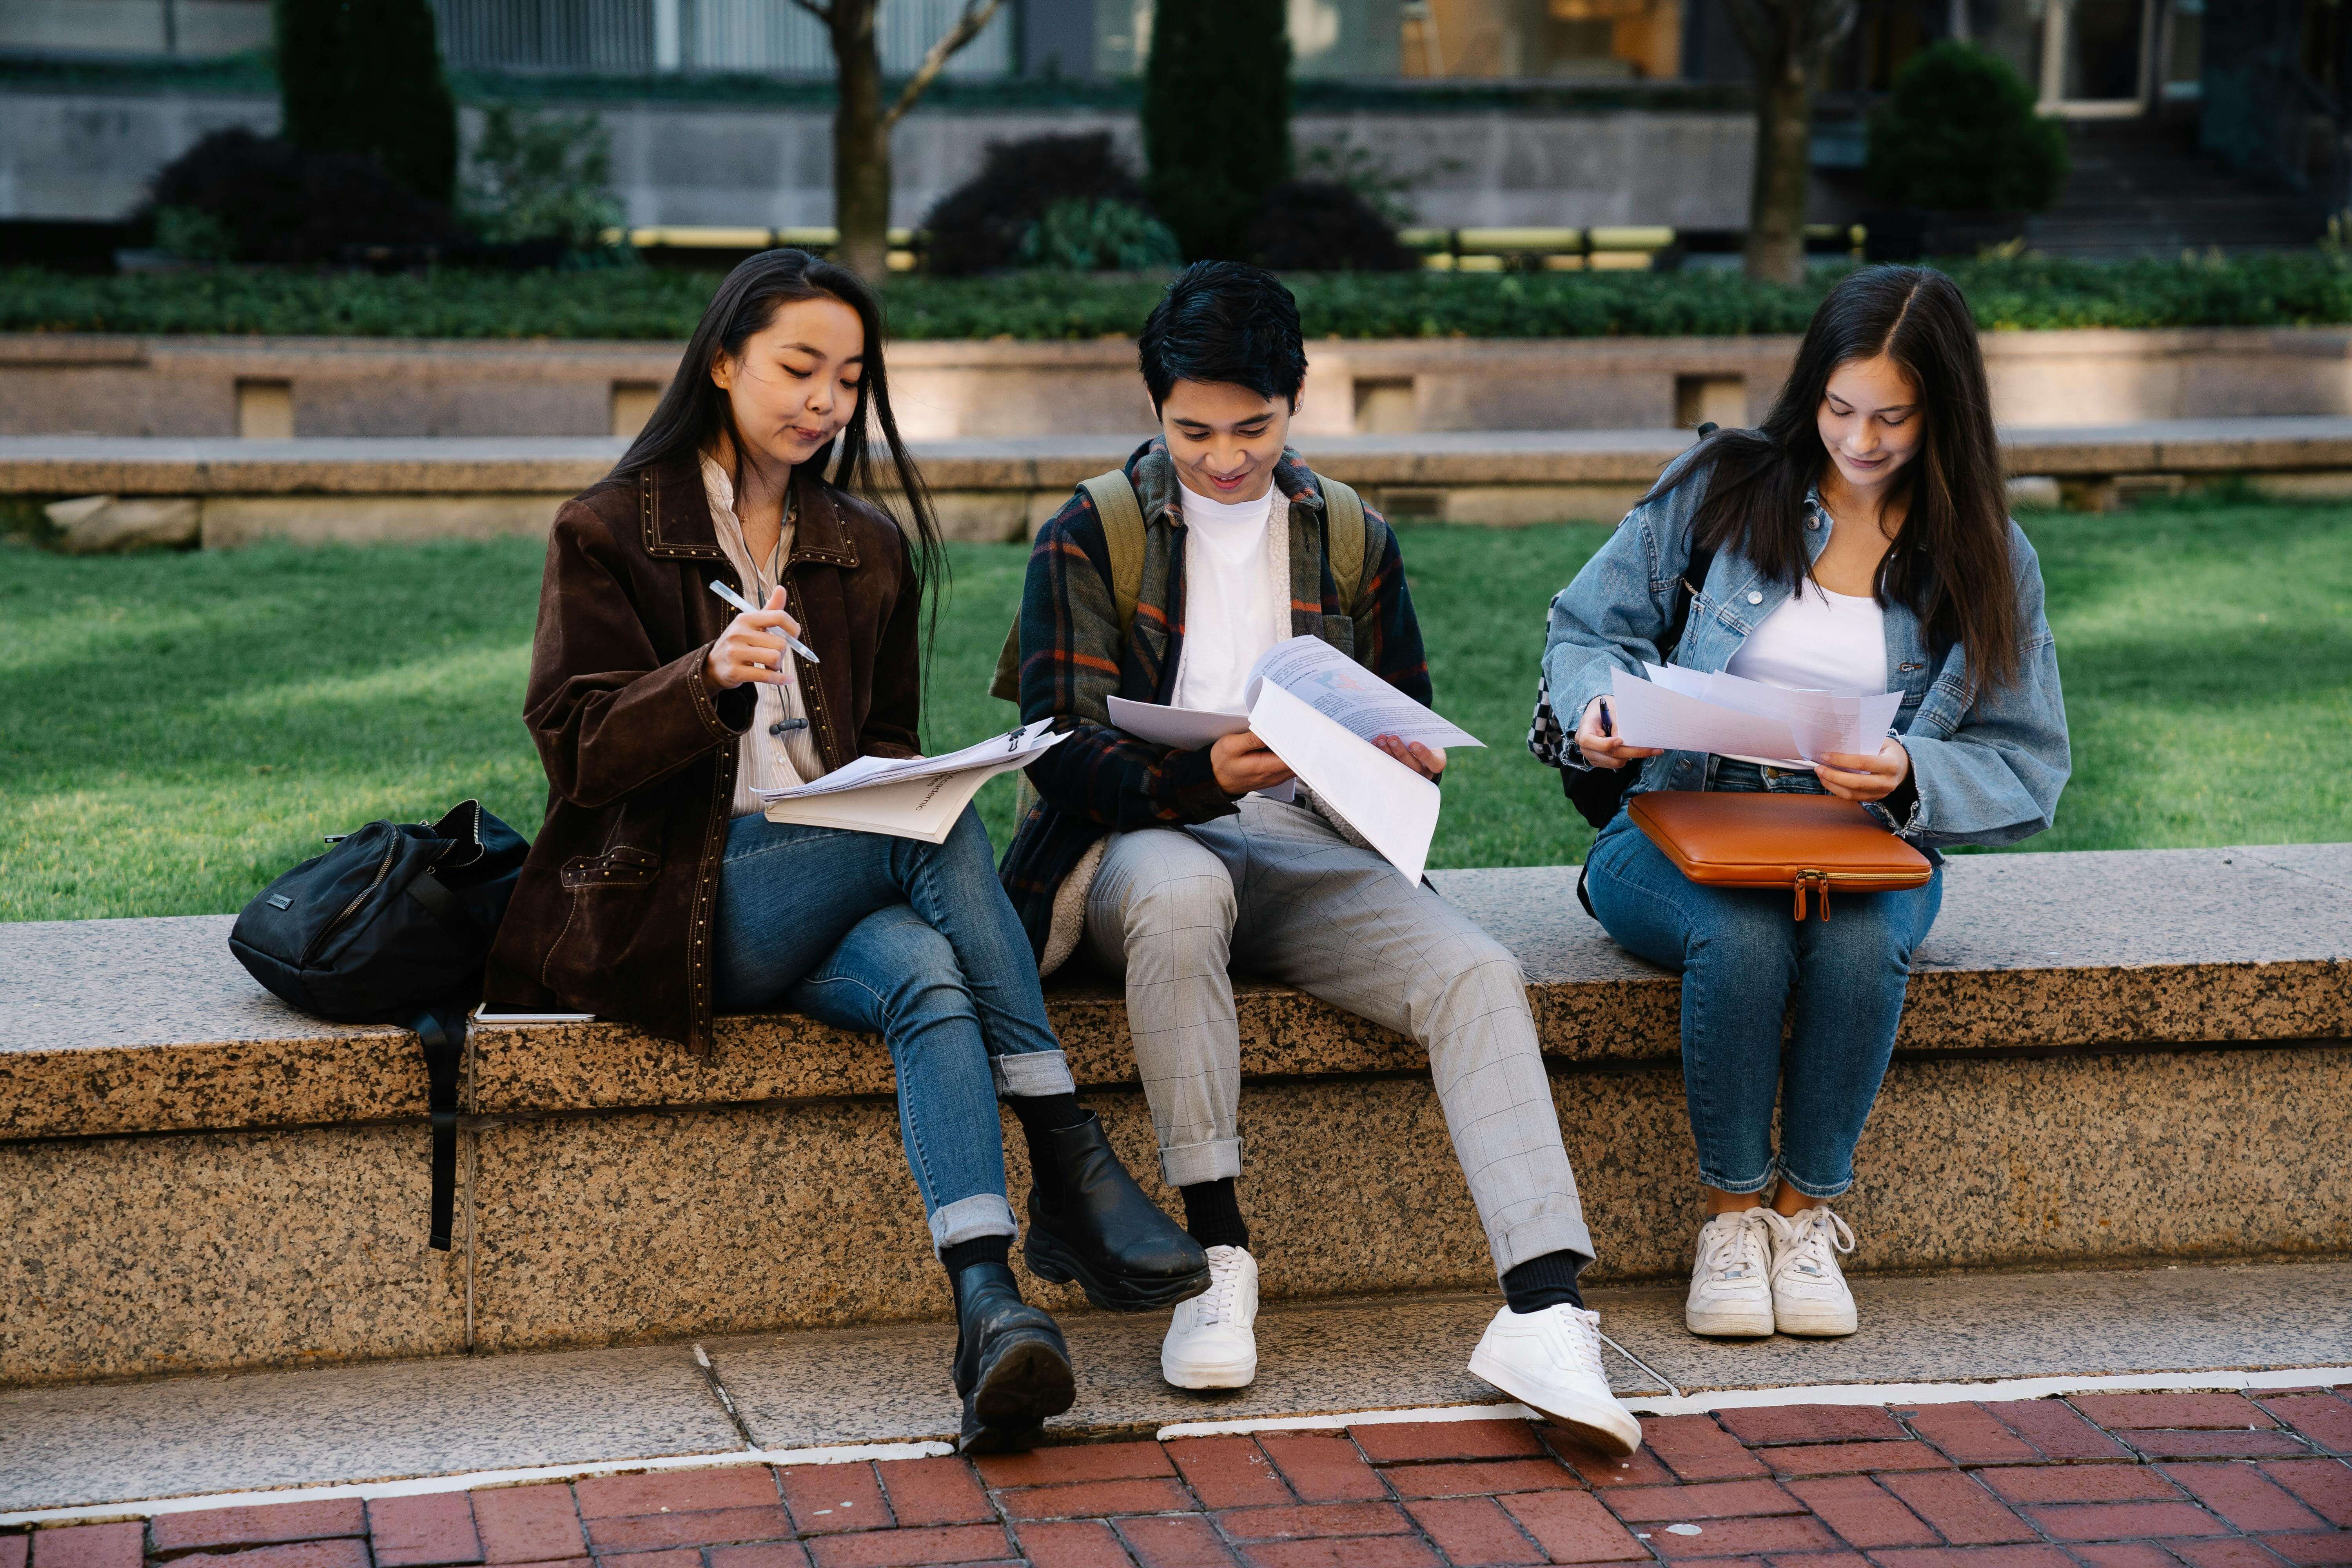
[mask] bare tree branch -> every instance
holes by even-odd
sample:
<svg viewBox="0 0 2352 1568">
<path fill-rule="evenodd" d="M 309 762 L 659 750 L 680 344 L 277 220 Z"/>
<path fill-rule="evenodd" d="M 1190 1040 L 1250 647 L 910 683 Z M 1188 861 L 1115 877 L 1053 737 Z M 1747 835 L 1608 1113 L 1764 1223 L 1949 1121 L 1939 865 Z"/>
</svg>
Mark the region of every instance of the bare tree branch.
<svg viewBox="0 0 2352 1568">
<path fill-rule="evenodd" d="M 913 106 L 940 73 L 950 58 L 978 36 L 1002 7 L 1004 0 L 965 0 L 962 13 L 954 27 L 934 44 L 882 120 L 882 130 L 886 135 Z"/>
</svg>

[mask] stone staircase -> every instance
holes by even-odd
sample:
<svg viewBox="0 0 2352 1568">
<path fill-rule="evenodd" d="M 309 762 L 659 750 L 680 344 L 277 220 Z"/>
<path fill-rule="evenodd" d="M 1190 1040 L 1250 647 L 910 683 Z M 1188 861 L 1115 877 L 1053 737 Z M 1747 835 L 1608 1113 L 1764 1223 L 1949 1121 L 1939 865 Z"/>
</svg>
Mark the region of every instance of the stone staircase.
<svg viewBox="0 0 2352 1568">
<path fill-rule="evenodd" d="M 2240 253 L 2305 248 L 2324 233 L 2326 216 L 2313 198 L 2242 170 L 2197 146 L 2195 121 L 2159 117 L 2147 120 L 2073 122 L 2068 129 L 2072 168 L 2058 204 L 2029 221 L 2025 238 L 2032 251 L 2083 260 L 2114 260 L 2141 256 L 2177 258 L 2183 251 Z"/>
</svg>

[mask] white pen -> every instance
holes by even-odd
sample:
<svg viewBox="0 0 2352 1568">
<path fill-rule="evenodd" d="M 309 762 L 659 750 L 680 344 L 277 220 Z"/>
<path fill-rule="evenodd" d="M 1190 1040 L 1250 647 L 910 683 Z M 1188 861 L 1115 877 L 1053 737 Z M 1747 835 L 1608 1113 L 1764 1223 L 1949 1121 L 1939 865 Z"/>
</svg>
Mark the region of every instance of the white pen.
<svg viewBox="0 0 2352 1568">
<path fill-rule="evenodd" d="M 721 580 L 714 579 L 709 584 L 711 591 L 729 604 L 746 613 L 757 613 L 757 607 L 749 603 L 738 593 Z M 793 634 L 774 628 L 790 648 L 801 658 L 813 664 L 822 663 L 818 656 Z"/>
</svg>

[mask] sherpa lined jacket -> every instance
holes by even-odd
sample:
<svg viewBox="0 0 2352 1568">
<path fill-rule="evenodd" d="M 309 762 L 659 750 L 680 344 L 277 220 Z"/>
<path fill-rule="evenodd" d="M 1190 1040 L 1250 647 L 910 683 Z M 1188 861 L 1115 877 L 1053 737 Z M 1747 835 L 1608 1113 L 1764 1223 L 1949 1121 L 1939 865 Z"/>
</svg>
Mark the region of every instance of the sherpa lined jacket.
<svg viewBox="0 0 2352 1568">
<path fill-rule="evenodd" d="M 562 506 L 551 532 L 524 714 L 549 778 L 548 810 L 489 956 L 486 995 L 501 1009 L 575 1009 L 628 1022 L 707 1055 L 712 1041 L 711 930 L 742 733 L 753 720 L 755 689 L 714 689 L 706 678 L 707 653 L 735 614 L 708 590 L 714 579 L 747 591 L 721 548 L 697 455 L 688 453 L 633 476 L 607 479 Z M 888 516 L 802 469 L 793 479 L 798 520 L 782 575 L 788 606 L 822 663 L 799 668 L 817 752 L 828 772 L 860 755 L 918 755 L 919 591 L 908 544 Z"/>
<path fill-rule="evenodd" d="M 1051 718 L 1072 736 L 1031 764 L 1027 773 L 1040 798 L 1022 822 L 1002 867 L 1002 878 L 1045 969 L 1050 971 L 1069 954 L 1101 840 L 1113 832 L 1205 822 L 1238 810 L 1213 776 L 1208 750 L 1181 751 L 1135 739 L 1109 725 L 1108 697 L 1166 704 L 1173 690 L 1184 636 L 1183 560 L 1186 534 L 1176 473 L 1162 439 L 1155 438 L 1132 454 L 1124 467 L 1141 504 L 1147 539 L 1139 602 L 1129 635 L 1121 640 L 1102 521 L 1083 488 L 1048 521 L 1034 542 L 1020 615 L 1020 709 L 1024 723 Z M 1295 453 L 1286 450 L 1274 476 L 1288 502 L 1291 636 L 1316 635 L 1420 702 L 1433 700 L 1427 666 L 1394 535 L 1376 511 L 1366 508 L 1365 572 L 1350 614 L 1343 614 L 1327 559 L 1327 512 L 1314 476 Z"/>
</svg>

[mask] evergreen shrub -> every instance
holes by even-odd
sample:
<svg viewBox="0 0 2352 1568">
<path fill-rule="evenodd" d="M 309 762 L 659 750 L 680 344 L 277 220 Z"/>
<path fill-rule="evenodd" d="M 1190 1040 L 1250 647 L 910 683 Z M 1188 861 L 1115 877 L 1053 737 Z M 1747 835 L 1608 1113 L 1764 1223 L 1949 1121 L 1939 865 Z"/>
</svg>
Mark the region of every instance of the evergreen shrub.
<svg viewBox="0 0 2352 1568">
<path fill-rule="evenodd" d="M 394 275 L 264 268 L 89 277 L 33 268 L 0 269 L 0 331 L 309 334 L 415 338 L 685 340 L 719 284 L 719 274 L 647 268 L 499 273 L 446 268 Z M 1464 274 L 1342 272 L 1289 274 L 1309 342 L 1321 338 L 1501 338 L 1797 334 L 1845 268 L 1823 266 L 1796 287 L 1756 282 L 1731 272 Z M 2266 327 L 2352 324 L 2352 264 L 2318 251 L 2177 261 L 2153 258 L 2107 264 L 2027 257 L 1960 262 L 1946 268 L 1967 294 L 1979 327 L 1989 331 L 2088 328 Z M 972 279 L 894 278 L 888 300 L 889 331 L 899 340 L 1075 341 L 1135 332 L 1165 286 L 1156 276 L 1004 273 Z"/>
<path fill-rule="evenodd" d="M 1951 213 L 2039 211 L 2055 200 L 2068 169 L 2063 125 L 2037 114 L 2035 90 L 2004 60 L 1971 45 L 1946 39 L 1920 51 L 1897 75 L 1888 98 L 1873 111 L 1868 123 L 1867 183 L 1872 197 L 1891 205 Z"/>
<path fill-rule="evenodd" d="M 510 104 L 491 106 L 467 161 L 463 204 L 467 223 L 482 239 L 500 246 L 548 239 L 579 251 L 600 246 L 603 230 L 620 225 L 623 212 L 611 193 L 611 140 L 600 119 L 593 112 L 576 116 L 525 114 Z"/>
<path fill-rule="evenodd" d="M 1244 252 L 1254 263 L 1278 271 L 1400 271 L 1419 268 L 1421 258 L 1399 241 L 1394 225 L 1356 189 L 1336 180 L 1296 180 L 1286 182 L 1273 191 L 1244 238 Z"/>
<path fill-rule="evenodd" d="M 965 277 L 1019 265 L 1030 233 L 1049 212 L 1064 203 L 1111 203 L 1143 212 L 1144 189 L 1116 150 L 1109 132 L 1074 135 L 1045 135 L 989 146 L 980 173 L 937 202 L 927 218 L 926 268 L 936 277 Z"/>
<path fill-rule="evenodd" d="M 1132 205 L 1108 199 L 1090 200 L 1067 200 L 1055 204 L 1028 229 L 1018 257 L 1023 266 L 1068 272 L 1108 270 L 1129 271 L 1171 268 L 1181 259 L 1173 234 L 1156 219 Z"/>
<path fill-rule="evenodd" d="M 1273 190 L 1291 174 L 1291 88 L 1285 0 L 1214 0 L 1197 4 L 1162 3 L 1155 10 L 1140 116 L 1149 174 L 1146 184 L 1154 211 L 1175 233 L 1187 260 L 1247 258 L 1247 234 Z"/>
<path fill-rule="evenodd" d="M 149 205 L 159 247 L 192 260 L 314 265 L 343 259 L 352 247 L 435 245 L 456 237 L 446 209 L 400 186 L 372 161 L 353 153 L 309 152 L 240 126 L 215 132 L 159 172 L 151 184 Z"/>
<path fill-rule="evenodd" d="M 285 140 L 310 152 L 352 153 L 369 159 L 407 192 L 446 205 L 454 197 L 458 162 L 458 132 L 455 102 L 443 74 L 429 0 L 272 0 Z"/>
</svg>

